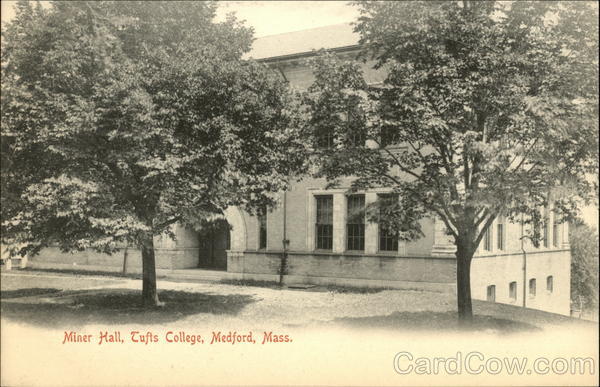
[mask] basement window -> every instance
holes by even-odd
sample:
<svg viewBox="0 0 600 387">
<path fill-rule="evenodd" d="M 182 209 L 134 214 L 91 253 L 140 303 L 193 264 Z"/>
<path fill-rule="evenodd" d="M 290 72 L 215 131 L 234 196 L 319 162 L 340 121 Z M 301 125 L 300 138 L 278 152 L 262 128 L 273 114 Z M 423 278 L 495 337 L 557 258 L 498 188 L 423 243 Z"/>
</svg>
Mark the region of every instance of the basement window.
<svg viewBox="0 0 600 387">
<path fill-rule="evenodd" d="M 486 300 L 490 302 L 495 302 L 496 289 L 495 285 L 489 285 L 487 288 L 487 293 Z"/>
<path fill-rule="evenodd" d="M 515 281 L 509 283 L 509 297 L 511 301 L 516 301 L 517 297 L 517 282 Z"/>
<path fill-rule="evenodd" d="M 536 295 L 536 280 L 537 279 L 533 278 L 529 280 L 529 293 L 530 297 L 535 297 Z"/>
</svg>

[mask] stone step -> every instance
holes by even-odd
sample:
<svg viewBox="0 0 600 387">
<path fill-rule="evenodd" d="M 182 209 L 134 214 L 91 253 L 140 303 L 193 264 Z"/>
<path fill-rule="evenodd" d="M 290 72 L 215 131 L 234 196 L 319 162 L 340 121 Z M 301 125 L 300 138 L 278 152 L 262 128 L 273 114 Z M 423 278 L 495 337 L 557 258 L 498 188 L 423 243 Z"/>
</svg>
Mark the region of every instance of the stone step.
<svg viewBox="0 0 600 387">
<path fill-rule="evenodd" d="M 177 270 L 165 273 L 165 278 L 170 279 L 195 280 L 217 282 L 224 279 L 239 279 L 240 275 L 237 273 L 230 273 L 223 271 L 202 270 L 190 269 L 184 270 Z"/>
</svg>

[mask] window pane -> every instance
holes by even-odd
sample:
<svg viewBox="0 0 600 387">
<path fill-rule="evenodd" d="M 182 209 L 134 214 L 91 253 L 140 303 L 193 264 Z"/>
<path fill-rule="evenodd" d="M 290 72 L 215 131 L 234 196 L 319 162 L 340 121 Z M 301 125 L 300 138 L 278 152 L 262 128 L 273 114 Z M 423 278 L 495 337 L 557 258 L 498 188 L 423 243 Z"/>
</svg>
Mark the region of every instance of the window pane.
<svg viewBox="0 0 600 387">
<path fill-rule="evenodd" d="M 529 292 L 530 296 L 535 296 L 536 294 L 536 279 L 530 279 L 529 282 Z"/>
<path fill-rule="evenodd" d="M 316 208 L 317 212 L 316 221 L 316 248 L 319 249 L 332 250 L 333 232 L 333 196 L 329 195 L 325 196 L 316 196 Z"/>
<path fill-rule="evenodd" d="M 363 114 L 360 108 L 356 107 L 350 107 L 347 114 L 343 114 L 344 118 L 347 122 L 348 138 L 349 145 L 352 147 L 364 147 L 365 143 L 365 128 L 364 121 L 362 118 Z"/>
<path fill-rule="evenodd" d="M 494 302 L 495 302 L 495 285 L 491 285 L 487 287 L 487 301 Z"/>
<path fill-rule="evenodd" d="M 548 247 L 549 245 L 549 227 L 548 223 L 549 221 L 548 214 L 548 210 L 543 208 L 542 213 L 543 218 L 542 220 L 543 224 L 542 225 L 542 233 L 541 237 L 543 245 L 543 247 Z"/>
<path fill-rule="evenodd" d="M 365 195 L 352 195 L 347 198 L 348 205 L 347 206 L 347 250 L 364 250 L 365 217 Z"/>
<path fill-rule="evenodd" d="M 258 216 L 259 228 L 259 249 L 265 249 L 267 245 L 267 223 L 266 210 L 265 213 Z"/>
<path fill-rule="evenodd" d="M 504 250 L 504 223 L 503 219 L 499 219 L 497 226 L 497 249 L 500 250 Z"/>
<path fill-rule="evenodd" d="M 484 235 L 483 244 L 483 246 L 484 250 L 489 251 L 493 250 L 492 249 L 492 237 L 491 239 L 492 226 L 489 226 Z"/>
<path fill-rule="evenodd" d="M 549 292 L 553 292 L 553 276 L 548 276 L 547 279 L 547 291 Z"/>
<path fill-rule="evenodd" d="M 329 149 L 333 148 L 334 144 L 334 133 L 333 128 L 322 128 L 317 135 L 317 146 L 320 148 Z"/>
<path fill-rule="evenodd" d="M 539 222 L 535 221 L 534 220 L 533 229 L 535 235 L 540 235 L 541 238 L 541 231 L 540 227 L 541 227 Z M 539 239 L 536 238 L 533 242 L 534 247 L 538 248 L 540 247 L 540 243 Z"/>
<path fill-rule="evenodd" d="M 393 145 L 398 143 L 398 138 L 399 136 L 397 128 L 385 126 L 381 129 L 380 136 L 380 143 L 382 147 L 387 147 L 385 146 Z"/>
<path fill-rule="evenodd" d="M 517 283 L 514 281 L 509 284 L 509 297 L 514 300 L 516 300 L 517 296 Z"/>
<path fill-rule="evenodd" d="M 397 233 L 392 232 L 385 227 L 385 225 L 380 222 L 379 229 L 379 251 L 398 251 L 398 237 Z M 378 200 L 381 201 L 383 206 L 387 205 L 391 205 L 398 201 L 398 195 L 386 194 L 378 194 Z"/>
</svg>

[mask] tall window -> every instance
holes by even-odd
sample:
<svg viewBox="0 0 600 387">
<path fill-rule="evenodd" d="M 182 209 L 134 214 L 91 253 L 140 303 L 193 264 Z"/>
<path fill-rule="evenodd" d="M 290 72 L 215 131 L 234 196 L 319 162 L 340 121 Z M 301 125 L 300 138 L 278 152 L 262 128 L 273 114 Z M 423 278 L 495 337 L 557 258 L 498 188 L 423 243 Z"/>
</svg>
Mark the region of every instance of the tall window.
<svg viewBox="0 0 600 387">
<path fill-rule="evenodd" d="M 487 229 L 484 234 L 483 241 L 483 249 L 486 251 L 491 251 L 492 249 L 492 226 L 490 225 Z"/>
<path fill-rule="evenodd" d="M 333 242 L 333 196 L 329 195 L 324 195 L 322 196 L 316 196 L 316 208 L 317 212 L 316 221 L 316 249 L 332 250 Z"/>
<path fill-rule="evenodd" d="M 365 134 L 365 128 L 364 121 L 361 117 L 363 113 L 359 108 L 355 107 L 349 109 L 347 117 L 348 117 L 348 128 L 350 144 L 353 147 L 364 147 L 366 138 Z"/>
<path fill-rule="evenodd" d="M 392 126 L 382 126 L 380 133 L 380 143 L 381 147 L 387 147 L 385 146 L 395 145 L 399 143 L 399 136 L 398 129 Z"/>
<path fill-rule="evenodd" d="M 517 297 L 517 282 L 515 281 L 509 283 L 509 298 L 514 301 Z"/>
<path fill-rule="evenodd" d="M 347 215 L 347 250 L 356 250 L 360 251 L 364 250 L 365 222 L 365 195 L 353 195 L 348 196 Z"/>
<path fill-rule="evenodd" d="M 353 131 L 350 135 L 350 144 L 353 148 L 354 147 L 360 148 L 365 146 L 366 136 L 365 138 L 365 133 L 357 130 L 358 131 Z"/>
<path fill-rule="evenodd" d="M 548 221 L 549 221 L 547 212 L 548 211 L 544 210 L 544 216 L 542 228 L 542 237 L 541 235 L 543 246 L 547 248 L 549 246 L 548 229 Z"/>
<path fill-rule="evenodd" d="M 332 128 L 327 127 L 325 128 L 320 128 L 319 132 L 317 134 L 317 145 L 319 148 L 330 149 L 334 147 L 334 129 Z"/>
<path fill-rule="evenodd" d="M 533 225 L 533 230 L 535 235 L 537 236 L 541 236 L 542 234 L 541 229 L 540 222 L 536 220 L 534 220 Z M 537 238 L 533 240 L 533 243 L 534 247 L 539 248 L 540 246 L 540 242 L 539 238 Z"/>
<path fill-rule="evenodd" d="M 379 227 L 379 251 L 398 251 L 398 234 L 389 230 L 385 225 L 380 222 Z M 387 206 L 395 203 L 398 199 L 397 195 L 385 194 L 381 194 L 378 199 L 380 201 L 382 206 Z M 380 211 L 380 217 L 381 215 L 381 209 Z"/>
<path fill-rule="evenodd" d="M 500 250 L 504 250 L 505 246 L 504 236 L 504 232 L 505 222 L 504 217 L 500 216 L 497 221 L 497 249 Z"/>
<path fill-rule="evenodd" d="M 555 219 L 553 223 L 553 233 L 552 231 L 553 237 L 553 245 L 554 247 L 558 247 L 560 242 L 560 233 L 559 235 L 560 229 L 560 223 L 558 223 L 556 219 Z"/>
<path fill-rule="evenodd" d="M 267 245 L 267 220 L 266 209 L 264 209 L 262 213 L 258 216 L 259 230 L 259 249 L 266 249 Z"/>
<path fill-rule="evenodd" d="M 548 276 L 546 279 L 546 290 L 551 293 L 553 292 L 553 276 Z"/>
<path fill-rule="evenodd" d="M 536 280 L 537 279 L 533 278 L 529 280 L 529 294 L 531 297 L 535 297 L 536 293 Z"/>
<path fill-rule="evenodd" d="M 486 300 L 490 302 L 495 302 L 495 285 L 490 285 L 487 287 L 487 291 Z"/>
</svg>

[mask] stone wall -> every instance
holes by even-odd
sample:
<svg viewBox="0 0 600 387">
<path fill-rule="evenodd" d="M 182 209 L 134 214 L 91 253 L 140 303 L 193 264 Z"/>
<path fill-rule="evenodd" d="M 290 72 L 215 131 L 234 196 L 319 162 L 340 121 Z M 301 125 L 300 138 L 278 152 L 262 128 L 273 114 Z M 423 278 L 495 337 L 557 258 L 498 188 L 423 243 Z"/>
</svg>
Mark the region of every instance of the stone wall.
<svg viewBox="0 0 600 387">
<path fill-rule="evenodd" d="M 42 250 L 39 254 L 29 258 L 28 263 L 29 267 L 48 268 L 70 268 L 80 270 L 94 270 L 121 271 L 123 267 L 125 249 L 121 248 L 112 254 L 99 253 L 91 250 L 85 250 L 80 252 L 66 253 L 55 247 L 50 247 Z M 177 269 L 194 268 L 198 266 L 198 248 L 155 248 L 156 268 L 173 270 Z M 136 248 L 127 248 L 127 272 L 138 272 L 142 267 L 141 251 Z"/>
</svg>

